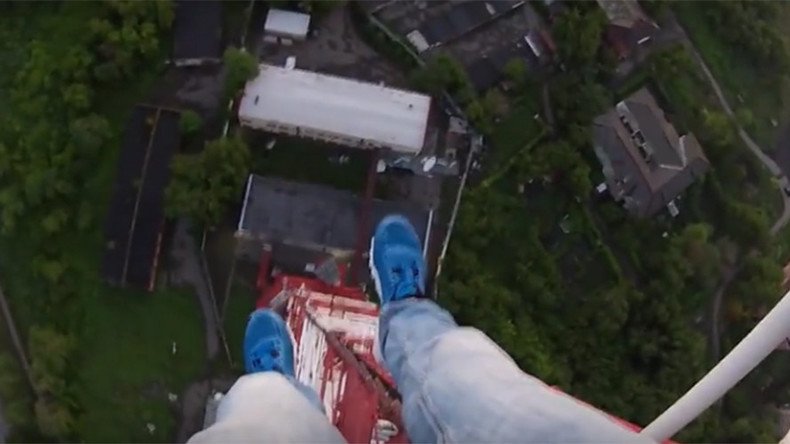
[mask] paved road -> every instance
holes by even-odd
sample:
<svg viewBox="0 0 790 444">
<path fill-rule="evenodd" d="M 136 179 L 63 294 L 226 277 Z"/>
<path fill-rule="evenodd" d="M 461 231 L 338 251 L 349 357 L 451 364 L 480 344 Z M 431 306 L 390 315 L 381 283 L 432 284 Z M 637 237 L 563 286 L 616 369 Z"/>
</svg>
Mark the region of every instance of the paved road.
<svg viewBox="0 0 790 444">
<path fill-rule="evenodd" d="M 711 326 L 711 352 L 713 360 L 716 362 L 721 358 L 720 341 L 720 321 L 721 306 L 723 299 L 723 295 L 726 290 L 737 274 L 740 269 L 740 265 L 736 266 L 731 266 L 727 268 L 722 281 L 715 293 L 712 307 Z"/>
</svg>

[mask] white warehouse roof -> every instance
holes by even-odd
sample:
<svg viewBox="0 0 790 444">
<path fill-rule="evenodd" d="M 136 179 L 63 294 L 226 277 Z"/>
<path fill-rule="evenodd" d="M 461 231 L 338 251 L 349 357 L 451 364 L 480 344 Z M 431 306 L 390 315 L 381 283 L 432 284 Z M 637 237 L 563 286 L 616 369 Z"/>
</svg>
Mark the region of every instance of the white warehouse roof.
<svg viewBox="0 0 790 444">
<path fill-rule="evenodd" d="M 310 19 L 310 15 L 289 11 L 271 8 L 268 12 L 264 27 L 265 33 L 271 33 L 304 38 L 308 32 Z"/>
<path fill-rule="evenodd" d="M 417 154 L 422 149 L 427 127 L 431 100 L 429 96 L 365 82 L 308 71 L 261 64 L 258 77 L 247 83 L 239 108 L 239 118 L 243 124 L 264 129 L 316 137 L 362 148 L 387 147 L 399 152 Z"/>
</svg>

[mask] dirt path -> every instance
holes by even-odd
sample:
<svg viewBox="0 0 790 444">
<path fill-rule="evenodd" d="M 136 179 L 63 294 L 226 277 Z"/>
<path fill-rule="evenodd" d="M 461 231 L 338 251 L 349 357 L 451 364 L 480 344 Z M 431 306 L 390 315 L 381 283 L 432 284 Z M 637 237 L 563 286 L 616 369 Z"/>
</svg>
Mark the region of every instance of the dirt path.
<svg viewBox="0 0 790 444">
<path fill-rule="evenodd" d="M 771 235 L 778 233 L 790 220 L 790 198 L 783 190 L 790 185 L 787 177 L 776 162 L 770 158 L 737 122 L 732 108 L 726 98 L 719 84 L 684 29 L 672 13 L 669 18 L 667 25 L 673 28 L 673 32 L 682 35 L 684 44 L 688 49 L 692 57 L 699 66 L 715 93 L 726 115 L 736 123 L 738 136 L 746 146 L 768 170 L 777 181 L 778 189 L 783 202 L 783 212 L 774 222 L 770 230 Z M 722 332 L 720 327 L 721 315 L 721 309 L 724 295 L 728 287 L 737 275 L 740 265 L 728 269 L 723 276 L 723 280 L 714 294 L 711 313 L 710 328 L 711 349 L 714 360 L 719 361 L 721 352 L 720 337 Z"/>
<path fill-rule="evenodd" d="M 10 337 L 20 363 L 31 388 L 34 386 L 29 362 L 26 355 L 23 345 L 4 293 L 0 286 L 0 307 Z M 5 444 L 9 431 L 9 426 L 3 414 L 3 406 L 0 402 L 0 442 Z"/>
<path fill-rule="evenodd" d="M 721 357 L 720 333 L 721 309 L 724 293 L 734 279 L 740 269 L 740 265 L 728 267 L 724 274 L 723 279 L 721 283 L 714 294 L 711 315 L 711 336 L 710 340 L 711 346 L 711 354 L 714 362 L 718 362 Z"/>
<path fill-rule="evenodd" d="M 220 350 L 220 341 L 218 316 L 216 306 L 213 301 L 209 287 L 202 270 L 198 248 L 194 240 L 190 235 L 188 222 L 181 218 L 176 225 L 171 255 L 177 264 L 171 273 L 172 283 L 176 285 L 187 285 L 193 287 L 203 313 L 206 349 L 208 361 L 216 358 Z"/>
<path fill-rule="evenodd" d="M 777 219 L 772 226 L 770 230 L 771 234 L 775 234 L 783 228 L 790 220 L 790 198 L 782 190 L 790 184 L 781 169 L 774 160 L 770 158 L 737 122 L 734 112 L 726 98 L 719 84 L 699 53 L 688 35 L 673 15 L 670 23 L 685 37 L 683 39 L 693 58 L 701 68 L 706 78 L 713 89 L 725 113 L 736 123 L 738 135 L 746 146 L 770 172 L 778 181 L 778 190 L 781 195 L 783 203 L 783 212 Z"/>
</svg>

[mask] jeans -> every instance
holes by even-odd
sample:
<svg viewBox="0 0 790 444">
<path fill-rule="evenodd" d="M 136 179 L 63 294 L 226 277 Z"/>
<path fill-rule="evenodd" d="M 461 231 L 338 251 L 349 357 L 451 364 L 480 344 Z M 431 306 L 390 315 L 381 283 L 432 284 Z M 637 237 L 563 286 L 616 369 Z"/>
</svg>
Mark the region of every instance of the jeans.
<svg viewBox="0 0 790 444">
<path fill-rule="evenodd" d="M 381 312 L 379 334 L 381 358 L 395 379 L 403 400 L 403 422 L 412 442 L 509 442 L 572 443 L 649 442 L 647 438 L 624 428 L 603 413 L 551 388 L 536 378 L 521 371 L 508 355 L 478 329 L 458 327 L 450 314 L 428 299 L 407 299 L 389 303 Z M 318 396 L 299 396 L 300 390 L 297 384 L 278 374 L 259 373 L 241 377 L 222 401 L 215 425 L 193 437 L 189 442 L 229 442 L 236 436 L 275 442 L 341 442 L 342 438 L 323 414 Z M 238 431 L 232 436 L 223 433 L 240 427 L 248 428 L 243 435 Z M 223 434 L 200 437 L 218 427 L 222 428 Z"/>
</svg>

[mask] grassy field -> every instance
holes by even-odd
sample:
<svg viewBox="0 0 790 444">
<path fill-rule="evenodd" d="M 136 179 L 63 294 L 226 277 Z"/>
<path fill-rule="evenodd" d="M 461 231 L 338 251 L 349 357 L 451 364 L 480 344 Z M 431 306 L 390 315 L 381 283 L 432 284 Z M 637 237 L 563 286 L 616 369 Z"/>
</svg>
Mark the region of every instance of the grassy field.
<svg viewBox="0 0 790 444">
<path fill-rule="evenodd" d="M 152 294 L 104 289 L 98 293 L 89 305 L 85 318 L 82 360 L 79 366 L 79 401 L 84 410 L 78 424 L 79 437 L 88 442 L 160 442 L 172 440 L 176 417 L 167 397 L 169 393 L 180 394 L 189 383 L 199 377 L 204 369 L 205 350 L 203 340 L 201 314 L 196 300 L 190 291 L 163 290 Z M 149 433 L 145 425 L 150 422 L 156 426 L 155 433 Z M 172 353 L 172 343 L 176 343 L 176 354 Z"/>
<path fill-rule="evenodd" d="M 309 139 L 267 134 L 262 132 L 245 130 L 244 135 L 252 153 L 252 173 L 278 177 L 290 180 L 317 183 L 339 189 L 360 192 L 364 189 L 370 156 L 370 152 L 352 148 L 345 148 L 330 144 Z M 267 151 L 266 146 L 271 139 L 276 139 L 276 144 L 273 149 Z M 342 164 L 338 161 L 341 155 L 347 157 L 347 162 Z"/>
<path fill-rule="evenodd" d="M 74 289 L 75 299 L 59 303 L 57 313 L 42 296 L 46 288 L 31 268 L 41 251 L 32 251 L 29 245 L 37 245 L 37 220 L 30 220 L 29 229 L 13 236 L 0 239 L 0 277 L 24 340 L 30 325 L 53 324 L 62 330 L 75 332 L 79 351 L 72 363 L 74 397 L 80 409 L 77 416 L 77 431 L 81 440 L 89 442 L 102 441 L 171 441 L 177 416 L 166 396 L 171 392 L 179 394 L 188 382 L 202 376 L 205 360 L 201 314 L 191 291 L 166 289 L 153 294 L 107 288 L 99 279 L 98 272 L 102 242 L 101 228 L 113 182 L 123 126 L 135 102 L 142 100 L 164 68 L 163 60 L 171 39 L 165 35 L 157 63 L 149 63 L 121 88 L 104 88 L 96 91 L 96 111 L 110 120 L 114 137 L 97 161 L 93 173 L 83 178 L 80 215 L 90 219 L 91 229 L 60 238 L 57 243 L 46 245 L 49 252 L 67 260 L 69 269 L 64 285 Z M 28 42 L 33 36 L 46 45 L 65 48 L 83 39 L 85 24 L 97 7 L 88 3 L 59 3 L 33 4 L 0 4 L 0 111 L 6 112 L 9 104 L 5 95 L 14 73 L 24 61 Z M 146 429 L 147 421 L 157 426 L 152 435 Z M 178 353 L 171 355 L 172 341 L 177 342 Z"/>
<path fill-rule="evenodd" d="M 540 132 L 544 125 L 541 121 L 534 119 L 538 111 L 539 102 L 537 96 L 520 97 L 512 102 L 508 114 L 497 123 L 490 139 L 492 147 L 490 157 L 485 163 L 495 168 L 503 165 L 516 153 L 523 148 Z"/>
<path fill-rule="evenodd" d="M 242 347 L 247 320 L 250 314 L 255 309 L 255 301 L 257 297 L 255 290 L 252 286 L 252 281 L 241 278 L 237 273 L 234 279 L 225 313 L 224 314 L 223 322 L 235 370 L 243 370 L 243 364 Z"/>
<path fill-rule="evenodd" d="M 772 118 L 782 123 L 788 116 L 788 111 L 782 108 L 782 95 L 776 86 L 766 82 L 767 75 L 755 66 L 742 54 L 722 41 L 718 34 L 723 31 L 711 27 L 705 18 L 704 3 L 698 2 L 674 2 L 672 5 L 677 17 L 723 89 L 728 101 L 736 113 L 743 108 L 749 110 L 754 116 L 753 122 L 739 121 L 764 150 L 772 150 L 776 130 L 771 123 Z"/>
</svg>

